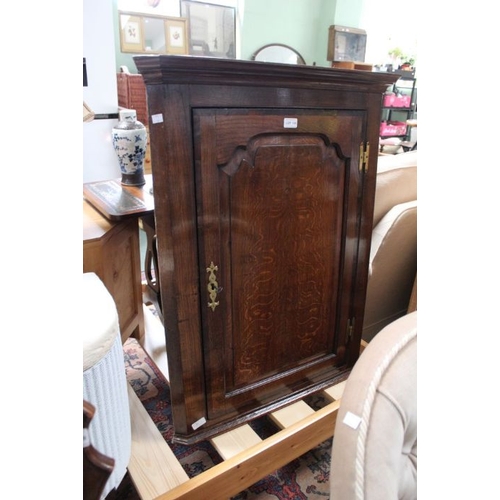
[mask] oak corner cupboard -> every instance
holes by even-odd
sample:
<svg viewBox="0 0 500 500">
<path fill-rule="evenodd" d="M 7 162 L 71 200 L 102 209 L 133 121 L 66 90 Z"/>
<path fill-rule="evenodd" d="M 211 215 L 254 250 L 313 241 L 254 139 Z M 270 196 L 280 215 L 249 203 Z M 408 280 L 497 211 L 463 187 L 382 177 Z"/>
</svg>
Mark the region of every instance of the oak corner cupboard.
<svg viewBox="0 0 500 500">
<path fill-rule="evenodd" d="M 395 77 L 386 74 L 327 68 L 185 56 L 135 56 L 135 63 L 145 82 L 147 93 L 160 281 L 165 328 L 175 440 L 187 444 L 206 439 L 345 379 L 359 355 L 369 259 L 382 94 Z"/>
</svg>

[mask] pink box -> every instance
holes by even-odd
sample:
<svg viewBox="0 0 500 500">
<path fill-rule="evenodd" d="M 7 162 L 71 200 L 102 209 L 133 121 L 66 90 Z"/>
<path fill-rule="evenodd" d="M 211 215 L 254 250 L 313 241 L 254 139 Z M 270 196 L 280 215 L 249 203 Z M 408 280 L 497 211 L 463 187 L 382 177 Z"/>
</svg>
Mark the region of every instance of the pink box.
<svg viewBox="0 0 500 500">
<path fill-rule="evenodd" d="M 394 94 L 384 94 L 383 105 L 384 107 L 407 108 L 411 107 L 411 96 L 407 95 L 400 95 L 398 96 Z"/>
<path fill-rule="evenodd" d="M 390 107 L 394 106 L 394 102 L 396 97 L 395 94 L 391 93 L 389 94 L 384 94 L 383 106 L 386 107 Z"/>
<path fill-rule="evenodd" d="M 406 95 L 402 95 L 400 96 L 396 96 L 393 102 L 392 106 L 394 107 L 398 107 L 409 108 L 411 105 L 411 96 Z"/>
<path fill-rule="evenodd" d="M 390 121 L 383 121 L 380 125 L 380 136 L 385 137 L 389 136 L 406 135 L 406 122 Z"/>
</svg>

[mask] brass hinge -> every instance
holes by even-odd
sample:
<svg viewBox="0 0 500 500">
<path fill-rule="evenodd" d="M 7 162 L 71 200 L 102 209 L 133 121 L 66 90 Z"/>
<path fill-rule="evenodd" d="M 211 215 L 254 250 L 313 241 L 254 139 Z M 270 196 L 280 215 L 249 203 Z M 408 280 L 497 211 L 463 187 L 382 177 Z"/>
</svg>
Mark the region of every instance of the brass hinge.
<svg viewBox="0 0 500 500">
<path fill-rule="evenodd" d="M 349 318 L 347 325 L 347 340 L 350 341 L 352 337 L 355 322 L 355 318 Z"/>
<path fill-rule="evenodd" d="M 362 143 L 360 145 L 359 166 L 359 170 L 362 171 L 367 171 L 368 169 L 369 163 L 369 159 L 370 143 L 368 142 L 367 141 L 366 146 Z"/>
</svg>

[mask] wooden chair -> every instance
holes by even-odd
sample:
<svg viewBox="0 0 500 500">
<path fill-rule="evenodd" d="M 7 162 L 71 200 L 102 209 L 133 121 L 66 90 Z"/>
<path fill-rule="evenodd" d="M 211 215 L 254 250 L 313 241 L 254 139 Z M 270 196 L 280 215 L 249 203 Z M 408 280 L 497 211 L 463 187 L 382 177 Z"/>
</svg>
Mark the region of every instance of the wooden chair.
<svg viewBox="0 0 500 500">
<path fill-rule="evenodd" d="M 114 468 L 115 460 L 101 453 L 93 447 L 90 441 L 89 426 L 92 419 L 95 413 L 95 407 L 84 399 L 83 404 L 83 500 L 100 500 L 101 495 L 105 485 Z"/>
</svg>

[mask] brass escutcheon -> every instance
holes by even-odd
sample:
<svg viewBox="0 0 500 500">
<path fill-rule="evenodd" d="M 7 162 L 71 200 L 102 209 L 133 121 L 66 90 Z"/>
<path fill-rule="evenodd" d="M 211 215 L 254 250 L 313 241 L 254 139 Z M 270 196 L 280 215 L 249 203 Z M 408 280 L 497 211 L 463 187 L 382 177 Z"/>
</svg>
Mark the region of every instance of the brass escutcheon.
<svg viewBox="0 0 500 500">
<path fill-rule="evenodd" d="M 214 299 L 216 299 L 219 288 L 216 278 L 215 271 L 218 271 L 218 267 L 214 265 L 213 260 L 210 266 L 206 269 L 209 274 L 207 289 L 209 294 L 210 301 L 207 305 L 214 311 L 219 304 L 220 303 Z"/>
</svg>

